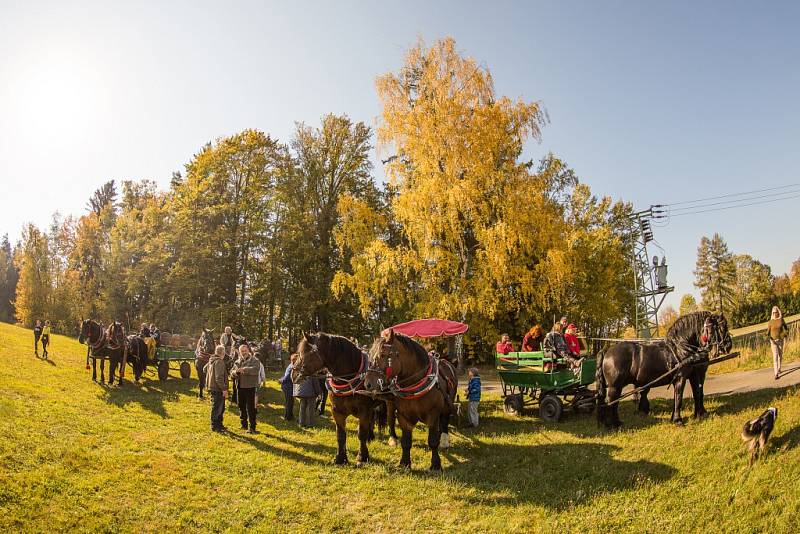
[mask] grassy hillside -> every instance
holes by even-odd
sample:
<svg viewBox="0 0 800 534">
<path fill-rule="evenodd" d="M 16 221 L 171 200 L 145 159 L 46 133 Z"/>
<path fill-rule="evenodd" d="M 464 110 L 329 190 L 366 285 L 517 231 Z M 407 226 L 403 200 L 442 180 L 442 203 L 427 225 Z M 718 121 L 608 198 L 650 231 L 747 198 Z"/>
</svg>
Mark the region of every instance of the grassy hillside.
<svg viewBox="0 0 800 534">
<path fill-rule="evenodd" d="M 709 399 L 710 418 L 678 429 L 667 423 L 667 403 L 655 401 L 656 418 L 635 417 L 629 402 L 621 410 L 626 430 L 608 435 L 599 429 L 588 415 L 547 426 L 532 416 L 514 419 L 503 416 L 497 396 L 482 402 L 483 428 L 454 433 L 452 449 L 444 455 L 445 474 L 428 474 L 423 432 L 416 433 L 412 473 L 398 470 L 399 451 L 379 442 L 371 447 L 375 463 L 363 468 L 332 466 L 336 436 L 325 418 L 320 429 L 306 432 L 280 420 L 279 392 L 275 383 L 259 413 L 261 435 L 209 433 L 208 404 L 195 399 L 196 383 L 174 378 L 159 384 L 152 371 L 142 385 L 111 389 L 92 383 L 83 366 L 84 349 L 73 340 L 54 335 L 51 363 L 38 360 L 31 354 L 31 332 L 0 323 L 0 527 L 4 531 L 102 530 L 106 531 L 213 530 L 299 531 L 406 530 L 565 532 L 646 531 L 797 532 L 800 527 L 800 397 L 797 389 L 768 390 L 741 396 Z M 772 404 L 781 410 L 770 456 L 748 472 L 739 435 L 742 423 Z M 349 437 L 351 460 L 357 444 L 353 432 Z M 232 429 L 237 423 L 231 410 L 225 420 Z"/>
</svg>

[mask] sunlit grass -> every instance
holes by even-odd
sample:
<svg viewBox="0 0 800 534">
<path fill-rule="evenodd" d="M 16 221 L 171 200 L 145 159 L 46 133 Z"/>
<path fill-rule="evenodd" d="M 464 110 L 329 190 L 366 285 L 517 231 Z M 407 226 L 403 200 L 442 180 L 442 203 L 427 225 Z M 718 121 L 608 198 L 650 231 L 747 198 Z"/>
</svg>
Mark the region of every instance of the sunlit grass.
<svg viewBox="0 0 800 534">
<path fill-rule="evenodd" d="M 54 335 L 51 364 L 33 357 L 31 332 L 0 323 L 0 527 L 5 531 L 204 531 L 253 529 L 257 531 L 379 531 L 664 532 L 796 532 L 800 527 L 800 399 L 796 387 L 707 400 L 712 417 L 677 428 L 668 423 L 667 401 L 654 401 L 655 417 L 634 416 L 630 402 L 621 407 L 626 430 L 609 434 L 599 429 L 591 416 L 571 417 L 557 425 L 544 424 L 532 415 L 514 419 L 503 415 L 498 396 L 487 396 L 481 406 L 482 428 L 453 432 L 453 447 L 443 455 L 444 474 L 428 474 L 429 454 L 424 447 L 425 431 L 416 431 L 411 473 L 395 468 L 400 452 L 382 442 L 371 445 L 374 464 L 361 468 L 332 466 L 336 437 L 327 418 L 316 430 L 304 431 L 281 420 L 280 392 L 274 380 L 259 411 L 260 435 L 210 433 L 207 403 L 195 399 L 196 379 L 181 381 L 175 372 L 162 384 L 151 371 L 140 387 L 128 383 L 121 389 L 109 389 L 93 383 L 84 367 L 85 350 L 73 340 Z M 748 472 L 739 434 L 742 423 L 772 404 L 781 410 L 770 455 Z M 352 462 L 358 444 L 351 424 L 348 445 Z M 239 425 L 234 410 L 226 412 L 226 424 L 232 429 Z"/>
</svg>

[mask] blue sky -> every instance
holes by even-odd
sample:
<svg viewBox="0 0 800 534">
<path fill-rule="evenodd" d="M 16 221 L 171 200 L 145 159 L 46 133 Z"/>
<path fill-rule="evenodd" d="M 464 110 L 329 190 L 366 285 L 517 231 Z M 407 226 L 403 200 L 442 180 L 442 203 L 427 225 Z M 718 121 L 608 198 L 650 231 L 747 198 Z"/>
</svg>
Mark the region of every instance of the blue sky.
<svg viewBox="0 0 800 534">
<path fill-rule="evenodd" d="M 800 182 L 800 31 L 800 3 L 687 2 L 406 2 L 382 5 L 366 2 L 0 2 L 0 178 L 5 194 L 0 212 L 0 232 L 17 239 L 24 221 L 46 225 L 54 211 L 81 214 L 90 193 L 107 179 L 155 179 L 166 188 L 172 171 L 179 170 L 205 142 L 252 126 L 287 141 L 297 120 L 315 125 L 325 112 L 344 113 L 373 125 L 380 108 L 373 85 L 376 75 L 399 68 L 405 51 L 419 36 L 429 42 L 450 34 L 460 49 L 491 69 L 498 93 L 542 102 L 552 119 L 540 144 L 530 143 L 527 156 L 536 158 L 551 150 L 567 161 L 596 194 L 629 200 L 638 207 Z M 800 224 L 796 222 L 797 199 L 784 202 L 674 219 L 656 230 L 656 238 L 665 249 L 677 295 L 691 292 L 696 248 L 702 235 L 720 232 L 735 252 L 750 253 L 782 274 L 800 254 Z"/>
</svg>

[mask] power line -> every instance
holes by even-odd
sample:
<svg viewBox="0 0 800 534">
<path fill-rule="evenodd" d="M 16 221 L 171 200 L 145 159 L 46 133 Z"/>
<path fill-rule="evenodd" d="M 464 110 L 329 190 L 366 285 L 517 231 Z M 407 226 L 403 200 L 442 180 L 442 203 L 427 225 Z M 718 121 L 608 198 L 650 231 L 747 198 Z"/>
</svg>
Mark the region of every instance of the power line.
<svg viewBox="0 0 800 534">
<path fill-rule="evenodd" d="M 680 205 L 689 204 L 711 200 L 715 200 L 723 198 L 728 198 L 738 196 L 742 196 L 770 191 L 776 191 L 776 190 L 792 188 L 800 186 L 798 183 L 791 184 L 775 187 L 737 193 L 709 197 L 692 200 L 683 201 L 664 204 L 654 205 L 654 207 L 668 207 Z"/>
<path fill-rule="evenodd" d="M 671 208 L 667 210 L 670 212 L 679 212 L 687 210 L 693 210 L 702 208 L 732 204 L 736 204 L 750 201 L 759 200 L 772 197 L 777 197 L 792 194 L 800 193 L 800 188 L 796 189 L 786 190 L 776 193 L 772 193 L 743 198 L 707 203 L 698 204 L 677 208 Z"/>
<path fill-rule="evenodd" d="M 654 218 L 669 218 L 697 214 L 720 211 L 725 210 L 762 204 L 770 203 L 797 198 L 800 198 L 800 193 L 790 196 L 742 204 L 737 204 L 737 205 L 693 211 L 678 213 L 673 215 L 671 213 L 654 215 Z"/>
</svg>

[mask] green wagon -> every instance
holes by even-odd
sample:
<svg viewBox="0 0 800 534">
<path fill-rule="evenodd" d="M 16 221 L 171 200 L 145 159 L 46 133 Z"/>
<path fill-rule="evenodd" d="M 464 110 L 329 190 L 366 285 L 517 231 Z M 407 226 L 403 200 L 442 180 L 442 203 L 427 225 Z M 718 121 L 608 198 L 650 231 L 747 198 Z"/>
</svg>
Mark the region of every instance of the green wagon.
<svg viewBox="0 0 800 534">
<path fill-rule="evenodd" d="M 170 369 L 178 369 L 182 379 L 189 379 L 191 375 L 191 363 L 195 358 L 195 351 L 187 348 L 162 346 L 156 347 L 155 363 L 157 370 L 159 380 L 164 381 L 168 378 Z"/>
<path fill-rule="evenodd" d="M 566 407 L 577 413 L 589 413 L 595 409 L 596 393 L 587 387 L 595 382 L 596 359 L 587 357 L 582 360 L 580 368 L 574 371 L 566 366 L 566 362 L 542 351 L 537 352 L 512 352 L 506 355 L 496 353 L 496 368 L 501 380 L 503 390 L 504 410 L 507 414 L 518 415 L 526 408 L 538 408 L 541 418 L 546 421 L 559 421 Z"/>
</svg>

